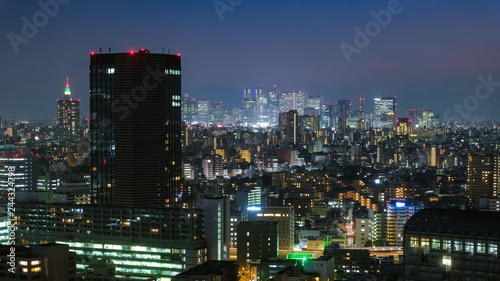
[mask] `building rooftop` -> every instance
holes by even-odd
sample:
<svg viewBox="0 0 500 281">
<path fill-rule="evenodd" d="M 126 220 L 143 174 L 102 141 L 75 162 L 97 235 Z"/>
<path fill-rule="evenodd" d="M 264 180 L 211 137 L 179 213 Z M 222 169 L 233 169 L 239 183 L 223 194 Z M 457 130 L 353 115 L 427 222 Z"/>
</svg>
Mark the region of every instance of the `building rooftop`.
<svg viewBox="0 0 500 281">
<path fill-rule="evenodd" d="M 228 267 L 237 267 L 236 262 L 230 261 L 223 261 L 211 260 L 188 270 L 177 275 L 175 276 L 177 277 L 188 276 L 199 276 L 213 274 L 222 274 L 222 270 L 223 270 Z"/>
<path fill-rule="evenodd" d="M 492 235 L 496 236 L 500 235 L 500 224 L 496 223 L 500 220 L 500 212 L 494 212 L 473 210 L 439 209 L 430 208 L 428 209 L 422 209 L 410 218 L 405 225 L 405 230 L 412 231 L 437 232 L 441 232 L 456 233 L 474 235 Z"/>
</svg>

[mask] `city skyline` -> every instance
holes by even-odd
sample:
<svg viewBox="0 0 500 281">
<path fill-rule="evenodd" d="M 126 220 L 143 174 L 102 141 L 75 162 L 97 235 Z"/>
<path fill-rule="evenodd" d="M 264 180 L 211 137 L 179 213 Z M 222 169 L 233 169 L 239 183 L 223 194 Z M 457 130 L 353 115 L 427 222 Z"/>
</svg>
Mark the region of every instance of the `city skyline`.
<svg viewBox="0 0 500 281">
<path fill-rule="evenodd" d="M 49 110 L 58 94 L 63 80 L 68 75 L 72 81 L 73 96 L 82 100 L 81 111 L 86 114 L 89 107 L 86 98 L 88 87 L 85 63 L 88 54 L 93 51 L 107 53 L 110 46 L 112 52 L 125 52 L 147 47 L 153 52 L 183 55 L 185 78 L 182 87 L 184 93 L 199 97 L 222 100 L 230 107 L 238 106 L 234 98 L 239 96 L 242 88 L 263 85 L 265 91 L 273 85 L 294 89 L 306 89 L 310 95 L 320 95 L 331 101 L 363 95 L 368 101 L 376 97 L 397 96 L 401 112 L 411 108 L 431 107 L 440 115 L 457 104 L 462 106 L 474 92 L 481 76 L 490 81 L 497 81 L 500 73 L 497 65 L 499 40 L 493 34 L 499 20 L 495 15 L 500 8 L 499 4 L 488 2 L 447 1 L 428 5 L 424 2 L 400 1 L 386 26 L 379 25 L 380 29 L 362 48 L 354 42 L 357 27 L 364 30 L 391 1 L 361 2 L 355 5 L 322 1 L 311 3 L 293 2 L 289 4 L 240 1 L 228 10 L 217 9 L 211 1 L 193 7 L 180 2 L 153 2 L 139 6 L 131 2 L 122 3 L 115 13 L 109 13 L 113 3 L 59 1 L 57 12 L 52 13 L 23 41 L 12 41 L 12 34 L 23 36 L 23 27 L 26 21 L 32 22 L 34 14 L 45 9 L 36 3 L 11 2 L 2 3 L 5 23 L 1 29 L 6 36 L 0 43 L 5 51 L 0 56 L 9 70 L 3 69 L 4 91 L 10 97 L 0 109 L 5 119 L 15 119 L 23 115 L 26 119 L 55 119 L 54 112 Z M 497 118 L 493 107 L 499 98 L 492 94 L 487 101 L 480 100 L 477 109 L 472 99 L 470 117 Z M 342 42 L 360 51 L 350 54 L 348 60 L 341 47 Z M 118 36 L 111 38 L 97 27 L 103 23 Z M 135 19 L 150 18 L 132 23 L 121 20 L 133 11 Z M 49 57 L 54 65 L 51 71 L 44 71 Z M 167 17 L 153 17 L 162 11 L 167 11 Z M 100 23 L 89 21 L 92 17 L 104 18 Z M 149 26 L 164 26 L 165 33 L 160 29 Z M 259 16 L 259 21 L 248 20 Z M 31 83 L 22 83 L 28 77 Z"/>
<path fill-rule="evenodd" d="M 0 16 L 7 24 L 0 26 L 4 34 L 1 72 L 4 97 L 0 110 L 0 280 L 89 281 L 105 280 L 180 281 L 217 280 L 221 281 L 452 280 L 500 280 L 500 156 L 500 117 L 497 112 L 500 87 L 500 36 L 495 36 L 500 22 L 500 3 L 444 0 L 438 2 L 405 0 L 353 1 L 252 1 L 236 0 L 188 1 L 104 1 L 38 0 L 34 2 L 0 2 Z"/>
</svg>

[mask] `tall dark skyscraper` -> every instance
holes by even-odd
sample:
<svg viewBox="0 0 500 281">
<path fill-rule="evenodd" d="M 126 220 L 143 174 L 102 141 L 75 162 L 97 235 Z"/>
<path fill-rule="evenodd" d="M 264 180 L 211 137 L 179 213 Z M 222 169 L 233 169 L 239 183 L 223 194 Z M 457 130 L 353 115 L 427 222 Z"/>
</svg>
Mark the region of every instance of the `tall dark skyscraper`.
<svg viewBox="0 0 500 281">
<path fill-rule="evenodd" d="M 78 139 L 80 120 L 80 99 L 71 99 L 71 91 L 69 85 L 69 81 L 67 77 L 67 81 L 63 100 L 57 100 L 57 131 L 56 136 L 58 141 L 65 142 L 76 142 Z"/>
<path fill-rule="evenodd" d="M 337 114 L 338 116 L 342 116 L 346 118 L 350 116 L 351 110 L 351 102 L 348 100 L 339 100 L 337 103 Z"/>
<path fill-rule="evenodd" d="M 365 112 L 365 98 L 363 97 L 355 97 L 357 98 L 353 98 L 351 109 L 352 112 L 351 113 L 352 117 L 363 117 Z"/>
<path fill-rule="evenodd" d="M 101 54 L 90 54 L 90 106 L 92 190 L 92 204 L 137 207 L 170 207 L 175 206 L 180 186 L 181 168 L 181 55 L 154 54 L 144 48 L 137 52 Z"/>
</svg>

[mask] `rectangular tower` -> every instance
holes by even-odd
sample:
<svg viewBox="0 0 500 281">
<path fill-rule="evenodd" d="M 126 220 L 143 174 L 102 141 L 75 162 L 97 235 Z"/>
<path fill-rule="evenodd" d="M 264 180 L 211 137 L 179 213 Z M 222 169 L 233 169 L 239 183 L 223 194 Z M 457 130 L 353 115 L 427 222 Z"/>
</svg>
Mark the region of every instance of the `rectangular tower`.
<svg viewBox="0 0 500 281">
<path fill-rule="evenodd" d="M 395 124 L 396 106 L 396 97 L 383 97 L 379 98 L 374 98 L 374 115 L 375 127 L 385 127 L 394 128 Z"/>
<path fill-rule="evenodd" d="M 112 206 L 170 207 L 175 206 L 180 184 L 181 170 L 181 72 L 180 55 L 154 54 L 144 48 L 137 52 L 100 54 L 90 54 L 90 109 L 92 192 L 92 204 Z"/>
<path fill-rule="evenodd" d="M 483 152 L 481 153 L 469 153 L 467 165 L 467 187 L 466 194 L 469 200 L 470 206 L 473 208 L 479 208 L 479 198 L 490 198 L 499 196 L 500 178 L 500 167 L 499 162 L 500 156 L 496 153 L 491 153 Z"/>
<path fill-rule="evenodd" d="M 78 141 L 80 120 L 80 99 L 71 99 L 71 91 L 69 85 L 68 76 L 65 90 L 64 99 L 60 100 L 57 100 L 57 131 L 56 135 L 58 141 L 66 143 L 74 143 Z"/>
</svg>

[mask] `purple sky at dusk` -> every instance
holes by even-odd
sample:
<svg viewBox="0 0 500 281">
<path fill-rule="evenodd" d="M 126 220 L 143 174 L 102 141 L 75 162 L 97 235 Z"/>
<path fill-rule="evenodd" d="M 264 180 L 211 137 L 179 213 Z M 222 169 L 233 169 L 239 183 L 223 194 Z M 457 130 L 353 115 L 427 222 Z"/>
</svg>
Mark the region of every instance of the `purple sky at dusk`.
<svg viewBox="0 0 500 281">
<path fill-rule="evenodd" d="M 88 113 L 88 68 L 90 51 L 98 52 L 100 46 L 105 53 L 111 46 L 113 53 L 146 48 L 154 52 L 170 49 L 171 53 L 182 53 L 183 91 L 201 99 L 221 100 L 229 107 L 241 106 L 242 88 L 262 86 L 267 91 L 274 84 L 292 89 L 306 89 L 310 95 L 324 95 L 326 102 L 363 95 L 370 109 L 373 97 L 394 96 L 398 98 L 398 115 L 402 116 L 407 109 L 428 107 L 440 114 L 474 93 L 480 75 L 500 81 L 500 1 L 459 1 L 401 0 L 398 6 L 401 12 L 391 15 L 391 20 L 371 41 L 347 62 L 339 46 L 342 41 L 354 46 L 355 26 L 361 28 L 374 19 L 370 12 L 385 10 L 392 1 L 308 1 L 220 0 L 221 3 L 238 3 L 220 17 L 211 1 L 92 1 L 65 0 L 68 4 L 58 4 L 59 10 L 24 43 L 19 43 L 17 54 L 7 35 L 12 33 L 22 36 L 23 17 L 32 22 L 35 14 L 43 10 L 37 1 L 0 1 L 1 91 L 0 111 L 5 119 L 23 116 L 28 119 L 56 119 L 56 99 L 63 97 L 66 76 L 69 76 L 73 97 L 82 99 L 81 110 L 82 116 Z M 482 101 L 472 115 L 476 117 L 500 118 L 497 108 L 500 101 L 499 88 L 486 100 Z"/>
</svg>

